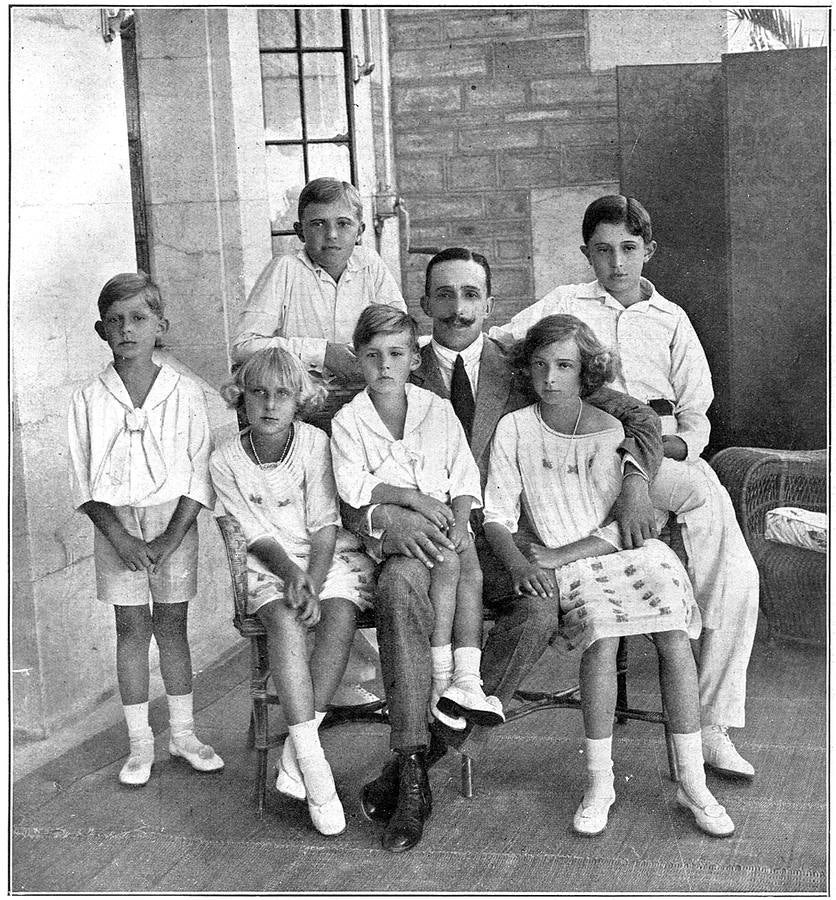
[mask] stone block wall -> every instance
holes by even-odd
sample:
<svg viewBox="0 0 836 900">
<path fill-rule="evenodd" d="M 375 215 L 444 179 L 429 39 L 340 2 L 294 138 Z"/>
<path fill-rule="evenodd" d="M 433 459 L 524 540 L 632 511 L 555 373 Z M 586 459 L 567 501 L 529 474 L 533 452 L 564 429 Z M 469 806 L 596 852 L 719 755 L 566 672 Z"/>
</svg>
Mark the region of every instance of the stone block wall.
<svg viewBox="0 0 836 900">
<path fill-rule="evenodd" d="M 586 11 L 578 9 L 518 9 L 498 10 L 389 10 L 393 120 L 398 187 L 411 213 L 411 246 L 466 245 L 485 254 L 493 265 L 497 321 L 503 321 L 534 299 L 532 252 L 531 195 L 534 189 L 612 182 L 618 176 L 615 72 L 591 72 L 587 59 Z M 426 255 L 403 254 L 404 288 L 413 305 L 421 296 Z"/>
<path fill-rule="evenodd" d="M 411 211 L 411 247 L 466 245 L 487 255 L 495 272 L 496 321 L 504 321 L 556 283 L 593 277 L 578 251 L 581 212 L 592 198 L 618 189 L 619 163 L 615 65 L 719 60 L 727 38 L 722 10 L 520 8 L 391 9 L 388 13 L 397 188 Z M 404 291 L 414 310 L 423 289 L 423 271 L 428 255 L 402 254 Z"/>
</svg>

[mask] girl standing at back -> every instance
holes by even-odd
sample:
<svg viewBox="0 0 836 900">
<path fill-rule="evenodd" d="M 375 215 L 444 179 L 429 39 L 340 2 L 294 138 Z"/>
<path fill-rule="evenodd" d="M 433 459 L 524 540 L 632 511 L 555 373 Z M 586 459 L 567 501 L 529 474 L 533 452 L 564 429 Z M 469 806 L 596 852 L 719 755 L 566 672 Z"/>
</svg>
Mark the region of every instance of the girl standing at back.
<svg viewBox="0 0 836 900">
<path fill-rule="evenodd" d="M 94 555 L 98 598 L 114 607 L 117 638 L 117 677 L 130 739 L 130 755 L 119 774 L 120 783 L 135 787 L 148 783 L 154 758 L 154 737 L 148 721 L 149 648 L 152 635 L 156 638 L 170 716 L 170 754 L 186 759 L 198 772 L 221 771 L 224 761 L 194 734 L 191 660 L 187 636 L 188 603 L 197 593 L 198 534 L 195 522 L 200 508 L 215 503 L 208 470 L 210 439 L 205 400 L 200 386 L 166 364 L 157 365 L 151 355 L 168 328 L 159 289 L 144 272 L 117 274 L 104 285 L 98 300 L 99 318 L 94 329 L 113 351 L 113 361 L 97 378 L 73 394 L 68 421 L 74 502 L 95 524 Z"/>
<path fill-rule="evenodd" d="M 214 485 L 226 511 L 238 519 L 248 544 L 248 613 L 257 615 L 266 629 L 273 677 L 289 732 L 278 768 L 277 791 L 307 802 L 314 826 L 325 835 L 340 834 L 346 827 L 344 813 L 317 731 L 343 674 L 354 634 L 356 611 L 368 608 L 373 585 L 371 560 L 362 552 L 360 541 L 342 530 L 327 435 L 322 430 L 298 420 L 297 413 L 319 402 L 326 391 L 315 386 L 297 358 L 281 348 L 268 348 L 255 353 L 241 366 L 221 393 L 231 406 L 243 409 L 248 426 L 214 452 L 209 463 Z M 308 664 L 306 649 L 306 630 L 317 625 L 314 651 Z"/>
<path fill-rule="evenodd" d="M 617 524 L 602 525 L 621 487 L 621 465 L 615 450 L 624 437 L 620 422 L 582 399 L 612 377 L 612 359 L 585 323 L 570 315 L 552 315 L 532 326 L 517 349 L 518 359 L 540 401 L 501 419 L 493 441 L 485 500 L 485 533 L 493 548 L 510 571 L 516 591 L 556 597 L 563 619 L 563 633 L 571 647 L 583 650 L 580 672 L 581 700 L 586 737 L 587 789 L 574 817 L 574 831 L 587 836 L 603 832 L 615 797 L 611 749 L 616 693 L 616 653 L 620 635 L 652 634 L 660 657 L 661 690 L 681 773 L 676 801 L 693 813 L 697 826 L 712 836 L 727 836 L 735 830 L 732 821 L 707 788 L 703 764 L 696 669 L 689 639 L 699 636 L 700 618 L 687 575 L 673 552 L 658 540 L 647 540 L 640 549 L 622 550 Z M 522 503 L 543 544 L 531 546 L 531 561 L 524 557 L 513 542 Z"/>
</svg>

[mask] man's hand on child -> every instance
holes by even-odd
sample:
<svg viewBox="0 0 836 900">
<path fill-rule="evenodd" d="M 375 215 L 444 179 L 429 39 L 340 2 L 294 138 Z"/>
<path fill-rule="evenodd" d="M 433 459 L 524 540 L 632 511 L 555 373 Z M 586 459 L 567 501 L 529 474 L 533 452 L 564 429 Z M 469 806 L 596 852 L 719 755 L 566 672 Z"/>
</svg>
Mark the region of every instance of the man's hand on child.
<svg viewBox="0 0 836 900">
<path fill-rule="evenodd" d="M 687 445 L 682 438 L 677 435 L 663 435 L 662 440 L 664 457 L 673 459 L 677 461 L 684 461 L 687 457 L 688 449 Z"/>
<path fill-rule="evenodd" d="M 385 531 L 382 541 L 382 551 L 385 556 L 400 555 L 415 558 L 431 569 L 435 561 L 443 561 L 440 549 L 456 550 L 455 546 L 445 533 L 420 513 L 404 507 L 387 507 L 387 515 L 385 523 Z"/>
<path fill-rule="evenodd" d="M 452 509 L 448 505 L 425 494 L 415 491 L 409 502 L 409 508 L 423 515 L 441 531 L 447 531 L 453 526 L 455 519 Z"/>
<path fill-rule="evenodd" d="M 552 573 L 534 562 L 512 568 L 510 572 L 515 594 L 535 594 L 545 598 L 553 597 L 556 589 Z"/>
<path fill-rule="evenodd" d="M 616 520 L 618 524 L 624 549 L 631 549 L 643 546 L 644 541 L 658 535 L 655 512 L 649 497 L 648 483 L 642 476 L 635 475 L 623 479 L 622 488 L 603 524 L 606 525 Z"/>
<path fill-rule="evenodd" d="M 141 539 L 126 533 L 112 539 L 114 547 L 122 560 L 132 571 L 152 568 L 155 562 L 155 558 L 148 544 Z"/>
</svg>

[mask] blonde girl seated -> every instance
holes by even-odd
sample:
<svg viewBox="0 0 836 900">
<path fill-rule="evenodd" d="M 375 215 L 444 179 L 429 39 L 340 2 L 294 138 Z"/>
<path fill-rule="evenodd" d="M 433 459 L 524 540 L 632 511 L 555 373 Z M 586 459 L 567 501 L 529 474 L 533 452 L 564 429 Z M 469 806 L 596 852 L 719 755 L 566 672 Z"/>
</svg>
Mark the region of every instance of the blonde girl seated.
<svg viewBox="0 0 836 900">
<path fill-rule="evenodd" d="M 341 528 L 327 435 L 322 431 L 297 419 L 297 414 L 322 400 L 325 390 L 315 386 L 297 358 L 278 347 L 255 352 L 221 391 L 229 405 L 244 411 L 247 427 L 212 453 L 210 464 L 211 476 L 224 509 L 239 520 L 248 544 L 248 612 L 259 617 L 267 631 L 272 674 L 289 732 L 278 767 L 277 791 L 307 802 L 313 825 L 324 835 L 340 834 L 346 827 L 344 813 L 317 731 L 344 671 L 355 628 L 356 611 L 370 606 L 373 566 L 356 539 Z M 306 630 L 316 627 L 315 646 L 309 662 L 306 651 Z"/>
<path fill-rule="evenodd" d="M 661 689 L 681 773 L 676 802 L 692 811 L 699 829 L 717 837 L 732 834 L 735 825 L 705 785 L 696 670 L 689 639 L 699 636 L 700 618 L 687 575 L 673 552 L 659 540 L 649 540 L 639 549 L 622 551 L 617 524 L 602 525 L 621 487 L 621 466 L 615 450 L 623 439 L 622 424 L 605 412 L 585 403 L 582 398 L 612 378 L 613 360 L 585 323 L 570 315 L 552 315 L 532 326 L 517 349 L 518 363 L 527 374 L 540 401 L 501 419 L 493 441 L 485 499 L 485 533 L 493 548 L 510 571 L 516 592 L 553 596 L 560 605 L 564 635 L 571 647 L 582 649 L 580 684 L 586 742 L 588 787 L 574 817 L 574 831 L 587 836 L 603 832 L 615 797 L 611 750 L 616 691 L 616 652 L 620 635 L 652 634 L 660 657 Z M 522 503 L 543 544 L 531 547 L 530 560 L 524 557 L 513 542 Z"/>
<path fill-rule="evenodd" d="M 197 593 L 198 536 L 195 522 L 201 507 L 213 507 L 214 497 L 208 470 L 210 436 L 203 390 L 189 378 L 152 358 L 156 346 L 168 329 L 160 291 L 144 272 L 117 274 L 104 285 L 98 299 L 99 320 L 93 327 L 112 350 L 113 360 L 96 378 L 73 394 L 68 421 L 74 502 L 94 523 L 94 557 L 98 600 L 113 606 L 115 614 L 117 678 L 130 740 L 130 756 L 119 772 L 119 782 L 136 788 L 148 783 L 155 757 L 154 738 L 148 719 L 149 664 L 148 655 L 152 635 L 158 644 L 160 669 L 166 692 L 170 719 L 169 752 L 203 773 L 220 771 L 225 763 L 212 747 L 199 741 L 194 732 L 191 658 L 187 635 L 188 606 Z"/>
</svg>

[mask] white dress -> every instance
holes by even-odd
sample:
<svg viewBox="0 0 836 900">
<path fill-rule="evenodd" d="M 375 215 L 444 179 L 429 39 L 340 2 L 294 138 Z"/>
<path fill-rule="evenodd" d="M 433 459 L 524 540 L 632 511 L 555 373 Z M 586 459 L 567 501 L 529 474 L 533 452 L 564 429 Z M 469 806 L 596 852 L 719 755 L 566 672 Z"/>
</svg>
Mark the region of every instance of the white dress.
<svg viewBox="0 0 836 900">
<path fill-rule="evenodd" d="M 328 438 L 320 429 L 297 420 L 294 424 L 295 433 L 287 457 L 276 464 L 258 466 L 245 453 L 238 435 L 221 445 L 210 457 L 210 470 L 217 494 L 225 510 L 240 521 L 248 546 L 263 537 L 273 538 L 302 569 L 306 569 L 310 553 L 311 535 L 329 525 L 338 525 L 336 548 L 331 567 L 320 594 L 321 599 L 339 597 L 348 599 L 361 609 L 370 607 L 374 589 L 373 562 L 363 551 L 360 540 L 342 528 L 331 466 Z M 253 554 L 248 554 L 248 613 L 252 614 L 265 603 L 284 596 L 284 583 Z"/>
<path fill-rule="evenodd" d="M 540 418 L 538 403 L 505 416 L 497 426 L 491 450 L 489 474 L 485 494 L 485 523 L 498 522 L 514 534 L 522 505 L 543 546 L 554 549 L 595 534 L 610 543 L 620 552 L 574 562 L 555 570 L 562 616 L 562 633 L 570 646 L 585 649 L 598 638 L 672 630 L 686 630 L 692 638 L 699 635 L 700 619 L 688 576 L 674 553 L 662 541 L 650 540 L 640 549 L 622 551 L 617 523 L 600 527 L 621 489 L 621 469 L 616 450 L 623 438 L 622 425 L 594 433 L 571 436 L 552 431 Z"/>
</svg>

